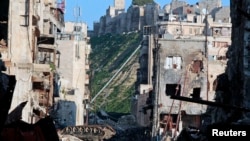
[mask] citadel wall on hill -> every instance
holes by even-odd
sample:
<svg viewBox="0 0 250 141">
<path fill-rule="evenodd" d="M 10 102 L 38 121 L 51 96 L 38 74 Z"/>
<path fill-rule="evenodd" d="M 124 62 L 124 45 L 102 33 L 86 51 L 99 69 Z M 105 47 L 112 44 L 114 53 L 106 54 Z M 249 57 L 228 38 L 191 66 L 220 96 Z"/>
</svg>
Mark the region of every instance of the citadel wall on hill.
<svg viewBox="0 0 250 141">
<path fill-rule="evenodd" d="M 128 32 L 137 31 L 141 31 L 143 28 L 143 26 L 154 26 L 159 19 L 162 15 L 166 15 L 171 13 L 176 15 L 186 15 L 191 11 L 200 13 L 204 12 L 204 9 L 208 9 L 209 13 L 213 17 L 214 21 L 221 22 L 230 22 L 230 18 L 228 18 L 224 15 L 229 15 L 230 12 L 229 7 L 224 7 L 221 5 L 221 1 L 214 2 L 214 0 L 208 2 L 204 0 L 199 0 L 195 5 L 191 5 L 183 1 L 172 1 L 171 3 L 161 6 L 155 2 L 151 3 L 141 6 L 135 5 L 131 5 L 126 12 L 125 7 L 124 0 L 115 0 L 114 6 L 109 6 L 104 15 L 100 17 L 99 21 L 93 23 L 93 31 L 89 32 L 89 36 L 97 35 L 101 35 L 109 33 L 116 34 L 120 34 Z"/>
</svg>

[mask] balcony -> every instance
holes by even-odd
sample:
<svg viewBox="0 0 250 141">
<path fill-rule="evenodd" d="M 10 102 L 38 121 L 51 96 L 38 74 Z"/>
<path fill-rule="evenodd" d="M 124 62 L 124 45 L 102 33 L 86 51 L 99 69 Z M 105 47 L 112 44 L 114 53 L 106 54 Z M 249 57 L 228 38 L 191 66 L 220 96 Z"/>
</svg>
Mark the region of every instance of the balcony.
<svg viewBox="0 0 250 141">
<path fill-rule="evenodd" d="M 56 60 L 58 60 L 60 54 L 56 49 L 54 45 L 50 44 L 39 44 L 38 47 L 38 52 L 36 62 L 39 64 L 49 64 L 52 70 L 56 68 L 55 67 L 59 64 L 56 65 Z"/>
<path fill-rule="evenodd" d="M 54 45 L 44 44 L 40 44 L 38 45 L 39 51 L 51 52 L 55 52 L 55 46 Z"/>
<path fill-rule="evenodd" d="M 47 20 L 51 21 L 59 30 L 62 30 L 64 27 L 64 15 L 62 10 L 58 8 L 54 8 L 52 7 L 51 6 L 50 11 L 44 11 L 44 19 Z"/>
<path fill-rule="evenodd" d="M 41 34 L 39 37 L 37 42 L 39 43 L 37 44 L 52 44 L 52 46 L 55 42 L 55 37 L 53 35 L 47 34 Z"/>
</svg>

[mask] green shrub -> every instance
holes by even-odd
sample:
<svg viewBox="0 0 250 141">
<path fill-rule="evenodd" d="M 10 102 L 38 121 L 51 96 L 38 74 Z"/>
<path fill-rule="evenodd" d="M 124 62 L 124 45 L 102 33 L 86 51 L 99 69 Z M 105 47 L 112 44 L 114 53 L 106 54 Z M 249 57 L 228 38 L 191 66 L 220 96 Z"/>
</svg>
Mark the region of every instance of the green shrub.
<svg viewBox="0 0 250 141">
<path fill-rule="evenodd" d="M 132 33 L 130 34 L 114 35 L 108 34 L 97 37 L 91 37 L 90 42 L 92 50 L 90 57 L 90 86 L 89 86 L 92 99 L 99 91 L 100 91 L 123 64 L 139 45 L 142 39 L 141 33 Z M 127 81 L 127 77 L 120 78 L 116 78 L 106 88 L 96 99 L 94 102 L 96 109 L 94 110 L 98 110 L 98 108 L 103 108 L 108 112 L 112 112 L 129 113 L 130 111 L 130 101 L 132 93 L 134 90 L 134 84 L 135 82 L 131 80 Z M 138 52 L 135 58 L 134 56 L 132 61 L 123 68 L 122 72 L 126 72 L 131 71 L 132 64 L 138 60 Z"/>
</svg>

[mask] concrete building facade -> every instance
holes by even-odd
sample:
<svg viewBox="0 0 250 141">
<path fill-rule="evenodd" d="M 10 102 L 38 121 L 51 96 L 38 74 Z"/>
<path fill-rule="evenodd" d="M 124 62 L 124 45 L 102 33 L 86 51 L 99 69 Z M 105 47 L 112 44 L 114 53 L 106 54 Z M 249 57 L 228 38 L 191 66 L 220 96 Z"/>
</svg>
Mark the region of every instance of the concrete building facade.
<svg viewBox="0 0 250 141">
<path fill-rule="evenodd" d="M 88 56 L 90 52 L 90 46 L 88 43 L 89 38 L 86 33 L 87 29 L 87 25 L 84 23 L 65 22 L 65 28 L 63 32 L 57 34 L 57 41 L 56 41 L 58 49 L 60 52 L 60 62 L 58 66 L 58 71 L 60 79 L 59 80 L 60 85 L 59 92 L 59 97 L 55 99 L 55 105 L 54 110 L 57 114 L 56 113 L 57 118 L 58 126 L 65 126 L 63 127 L 69 126 L 82 125 L 87 124 L 87 116 L 86 105 L 89 99 L 89 92 L 88 88 L 89 82 L 89 77 L 86 73 L 89 68 Z"/>
<path fill-rule="evenodd" d="M 27 103 L 22 111 L 22 120 L 28 123 L 34 123 L 45 116 L 60 117 L 57 121 L 60 128 L 70 125 L 83 125 L 86 121 L 86 104 L 89 97 L 88 86 L 89 81 L 86 72 L 89 68 L 87 59 L 90 52 L 90 46 L 88 45 L 87 28 L 87 24 L 81 24 L 67 23 L 66 28 L 64 21 L 64 5 L 56 0 L 36 0 L 38 1 L 21 0 L 15 1 L 5 0 L 0 2 L 0 37 L 1 39 L 0 50 L 2 57 L 7 69 L 4 73 L 15 77 L 16 82 L 11 105 L 10 112 L 20 104 L 27 101 Z"/>
<path fill-rule="evenodd" d="M 52 0 L 28 1 L 23 0 L 17 1 L 13 1 L 5 0 L 3 6 L 1 3 L 1 10 L 4 5 L 5 10 L 2 14 L 6 23 L 1 27 L 1 31 L 6 31 L 0 33 L 4 35 L 2 39 L 6 43 L 5 47 L 1 46 L 2 50 L 3 58 L 7 67 L 6 74 L 15 76 L 16 80 L 16 86 L 14 92 L 10 111 L 14 109 L 19 104 L 26 101 L 28 102 L 23 110 L 22 119 L 27 122 L 33 123 L 48 114 L 50 108 L 53 104 L 54 87 L 55 75 L 55 70 L 57 55 L 57 50 L 55 46 L 55 39 L 54 37 L 55 33 L 60 32 L 64 25 L 63 12 L 60 8 L 57 7 L 56 1 Z"/>
<path fill-rule="evenodd" d="M 231 45 L 231 25 L 228 10 L 221 10 L 228 8 L 221 7 L 214 3 L 205 4 L 212 9 L 200 9 L 198 4 L 193 6 L 187 4 L 183 1 L 172 1 L 172 3 L 164 7 L 159 11 L 157 20 L 153 26 L 145 26 L 143 31 L 144 39 L 142 46 L 140 58 L 140 66 L 138 83 L 137 100 L 134 101 L 136 110 L 132 110 L 138 122 L 141 126 L 152 126 L 152 136 L 155 137 L 158 135 L 163 136 L 167 135 L 175 137 L 182 128 L 190 126 L 199 128 L 201 126 L 202 116 L 207 111 L 207 105 L 177 100 L 171 98 L 174 96 L 179 96 L 191 99 L 198 102 L 203 101 L 213 102 L 215 97 L 215 92 L 217 85 L 217 77 L 225 72 L 227 59 L 226 55 L 228 47 Z"/>
</svg>

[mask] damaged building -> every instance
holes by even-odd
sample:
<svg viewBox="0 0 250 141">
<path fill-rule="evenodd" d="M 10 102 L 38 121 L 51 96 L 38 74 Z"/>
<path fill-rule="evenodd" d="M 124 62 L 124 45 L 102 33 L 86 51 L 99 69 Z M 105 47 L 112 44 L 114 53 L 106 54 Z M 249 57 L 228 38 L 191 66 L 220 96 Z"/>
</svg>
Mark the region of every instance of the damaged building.
<svg viewBox="0 0 250 141">
<path fill-rule="evenodd" d="M 55 46 L 55 38 L 54 36 L 56 32 L 60 32 L 64 26 L 63 13 L 62 9 L 58 8 L 54 1 L 35 1 L 22 0 L 18 1 L 5 1 L 8 5 L 8 9 L 5 14 L 7 23 L 5 36 L 6 46 L 7 48 L 5 52 L 1 52 L 7 68 L 6 74 L 16 76 L 16 87 L 15 87 L 10 111 L 14 109 L 19 104 L 25 101 L 28 102 L 23 111 L 22 119 L 29 123 L 34 123 L 48 114 L 48 109 L 53 106 L 54 88 L 54 82 L 57 81 L 55 76 L 56 72 L 56 64 L 58 52 Z"/>
<path fill-rule="evenodd" d="M 140 69 L 138 70 L 137 93 L 135 96 L 133 113 L 141 126 L 152 126 L 152 138 L 176 137 L 183 128 L 190 127 L 199 128 L 203 120 L 202 116 L 207 110 L 208 105 L 202 102 L 215 102 L 215 92 L 217 85 L 217 76 L 225 72 L 227 61 L 226 55 L 228 48 L 231 44 L 231 27 L 230 11 L 229 7 L 221 7 L 221 1 L 211 2 L 201 0 L 195 5 L 190 5 L 183 1 L 173 1 L 169 4 L 167 4 L 159 11 L 157 20 L 154 26 L 144 26 L 142 48 L 140 52 Z M 191 102 L 176 99 L 176 97 L 182 97 L 199 102 Z"/>
<path fill-rule="evenodd" d="M 87 24 L 75 25 L 72 23 L 64 23 L 64 18 L 65 0 L 20 0 L 16 1 L 4 0 L 0 2 L 0 50 L 3 62 L 5 63 L 6 69 L 3 73 L 9 76 L 15 76 L 15 87 L 13 91 L 13 96 L 9 112 L 13 111 L 20 104 L 25 105 L 20 116 L 17 117 L 13 120 L 21 120 L 27 123 L 33 124 L 48 116 L 57 117 L 58 127 L 65 127 L 71 125 L 83 125 L 87 120 L 86 104 L 89 98 L 88 85 L 89 81 L 86 72 L 89 68 L 88 55 L 90 52 L 90 45 L 88 44 L 87 29 Z M 69 115 L 63 115 L 64 113 Z"/>
</svg>

